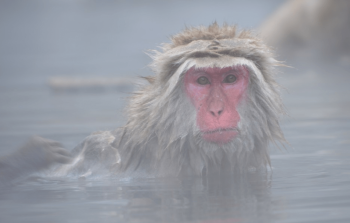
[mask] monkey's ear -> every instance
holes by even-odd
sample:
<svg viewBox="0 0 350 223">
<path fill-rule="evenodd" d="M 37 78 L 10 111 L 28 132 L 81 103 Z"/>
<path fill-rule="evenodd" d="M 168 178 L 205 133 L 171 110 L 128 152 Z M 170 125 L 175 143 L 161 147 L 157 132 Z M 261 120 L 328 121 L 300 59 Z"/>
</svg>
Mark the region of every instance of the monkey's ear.
<svg viewBox="0 0 350 223">
<path fill-rule="evenodd" d="M 140 77 L 146 80 L 151 84 L 153 84 L 155 81 L 155 77 L 153 76 L 149 76 L 145 77 Z"/>
</svg>

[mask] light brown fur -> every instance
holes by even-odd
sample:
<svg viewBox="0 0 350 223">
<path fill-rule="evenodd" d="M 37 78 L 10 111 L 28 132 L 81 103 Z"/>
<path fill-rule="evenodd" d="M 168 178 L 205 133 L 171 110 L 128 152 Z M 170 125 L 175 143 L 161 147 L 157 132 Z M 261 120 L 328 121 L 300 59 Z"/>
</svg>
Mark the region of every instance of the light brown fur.
<svg viewBox="0 0 350 223">
<path fill-rule="evenodd" d="M 339 62 L 350 65 L 350 31 L 349 27 L 350 19 L 350 1 L 346 0 L 288 0 L 263 23 L 260 29 L 261 35 L 267 43 L 276 48 L 279 56 L 290 64 L 299 68 L 302 66 L 317 67 L 324 71 L 323 64 L 338 64 Z M 313 65 L 317 62 L 317 66 Z"/>
</svg>

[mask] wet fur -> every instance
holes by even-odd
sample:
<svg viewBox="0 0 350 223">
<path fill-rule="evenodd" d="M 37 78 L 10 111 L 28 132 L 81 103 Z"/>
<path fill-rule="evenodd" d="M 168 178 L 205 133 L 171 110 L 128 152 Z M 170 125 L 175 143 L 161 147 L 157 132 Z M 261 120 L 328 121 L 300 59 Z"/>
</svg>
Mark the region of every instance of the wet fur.
<svg viewBox="0 0 350 223">
<path fill-rule="evenodd" d="M 274 79 L 275 66 L 281 65 L 273 57 L 268 47 L 247 31 L 238 32 L 235 26 L 225 25 L 221 27 L 215 23 L 208 27 L 188 28 L 181 33 L 172 37 L 171 42 L 163 45 L 161 51 L 153 51 L 152 56 L 154 62 L 150 65 L 155 75 L 146 79 L 150 81 L 134 93 L 126 110 L 128 121 L 126 125 L 112 132 L 104 132 L 90 136 L 72 152 L 81 159 L 72 165 L 61 167 L 57 172 L 72 173 L 70 172 L 82 173 L 91 167 L 86 164 L 86 156 L 90 156 L 90 160 L 97 159 L 111 171 L 118 174 L 128 176 L 160 176 L 201 175 L 210 173 L 240 171 L 265 167 L 270 164 L 268 146 L 270 142 L 285 142 L 278 120 L 283 112 L 283 107 L 278 86 Z M 200 67 L 226 67 L 235 65 L 246 66 L 250 72 L 249 86 L 245 96 L 238 108 L 241 119 L 238 125 L 238 136 L 231 142 L 222 146 L 204 141 L 196 124 L 196 111 L 184 91 L 183 77 L 186 71 L 193 66 Z M 105 153 L 110 155 L 100 155 Z"/>
</svg>

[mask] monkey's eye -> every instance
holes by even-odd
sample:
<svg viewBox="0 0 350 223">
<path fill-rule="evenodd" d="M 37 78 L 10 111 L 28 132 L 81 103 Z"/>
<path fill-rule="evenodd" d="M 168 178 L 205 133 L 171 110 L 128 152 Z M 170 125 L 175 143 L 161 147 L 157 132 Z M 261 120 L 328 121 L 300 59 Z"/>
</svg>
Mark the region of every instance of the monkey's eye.
<svg viewBox="0 0 350 223">
<path fill-rule="evenodd" d="M 202 76 L 197 79 L 197 83 L 199 83 L 201 85 L 206 85 L 210 83 L 207 77 L 203 76 Z"/>
<path fill-rule="evenodd" d="M 224 80 L 224 83 L 232 83 L 236 81 L 237 80 L 236 76 L 232 75 L 228 75 Z"/>
</svg>

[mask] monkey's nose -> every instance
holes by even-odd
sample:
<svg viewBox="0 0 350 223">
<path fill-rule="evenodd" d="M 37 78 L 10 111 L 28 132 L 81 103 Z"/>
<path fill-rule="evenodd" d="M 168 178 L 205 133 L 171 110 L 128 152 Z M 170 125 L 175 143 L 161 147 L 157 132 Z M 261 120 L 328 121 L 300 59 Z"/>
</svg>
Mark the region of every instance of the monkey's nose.
<svg viewBox="0 0 350 223">
<path fill-rule="evenodd" d="M 210 114 L 215 117 L 217 118 L 220 117 L 223 112 L 224 108 L 224 105 L 222 101 L 215 101 L 211 103 L 210 102 L 209 110 Z"/>
</svg>

